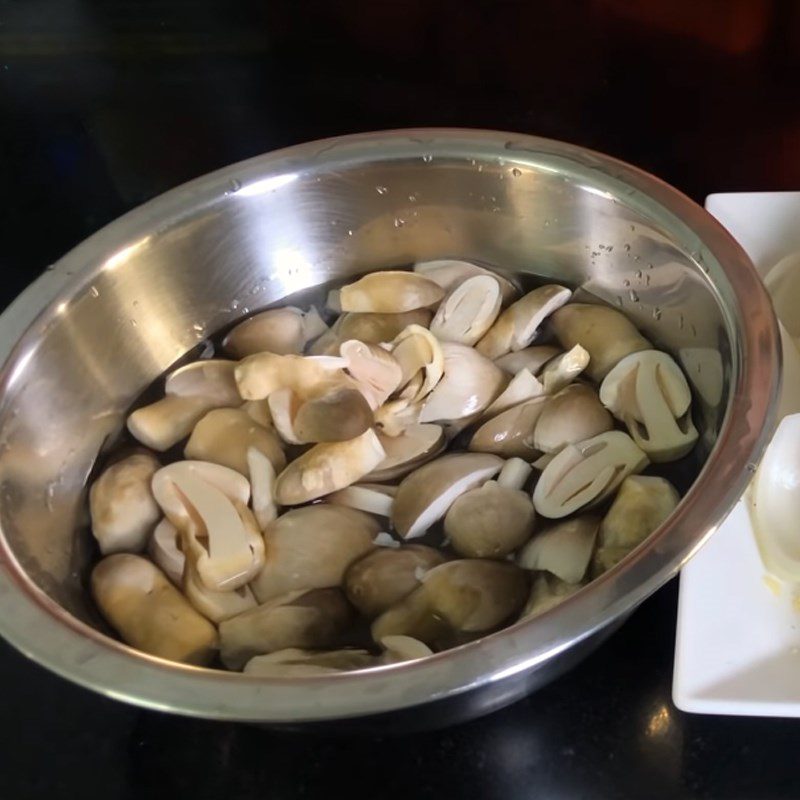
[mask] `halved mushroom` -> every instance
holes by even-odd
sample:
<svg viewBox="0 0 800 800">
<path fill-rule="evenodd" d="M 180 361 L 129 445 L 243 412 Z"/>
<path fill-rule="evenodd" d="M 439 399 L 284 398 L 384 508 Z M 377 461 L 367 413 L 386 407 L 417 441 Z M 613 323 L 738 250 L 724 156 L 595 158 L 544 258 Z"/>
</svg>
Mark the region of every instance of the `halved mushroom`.
<svg viewBox="0 0 800 800">
<path fill-rule="evenodd" d="M 294 434 L 301 443 L 317 442 L 341 442 L 353 439 L 361 435 L 373 425 L 373 413 L 363 393 L 356 389 L 348 388 L 333 389 L 321 396 L 307 400 L 298 407 L 292 423 Z"/>
<path fill-rule="evenodd" d="M 419 422 L 454 421 L 469 417 L 482 411 L 504 390 L 507 380 L 506 374 L 491 361 L 472 348 L 459 344 L 446 342 L 441 345 L 444 358 L 444 375 L 427 398 L 420 413 Z"/>
<path fill-rule="evenodd" d="M 236 362 L 222 359 L 201 359 L 182 366 L 169 374 L 166 379 L 164 388 L 166 396 L 205 398 L 216 407 L 235 407 L 240 405 L 242 401 L 237 389 L 234 373 Z"/>
<path fill-rule="evenodd" d="M 553 575 L 541 572 L 534 576 L 528 600 L 521 614 L 519 619 L 532 618 L 538 616 L 553 608 L 582 588 L 582 584 L 570 584 Z"/>
<path fill-rule="evenodd" d="M 445 368 L 445 354 L 439 340 L 427 329 L 417 325 L 408 325 L 390 344 L 391 353 L 401 369 L 401 375 L 397 385 L 401 388 L 400 396 L 410 403 L 418 403 L 428 396 L 441 379 Z"/>
<path fill-rule="evenodd" d="M 549 398 L 542 396 L 525 402 L 501 413 L 481 425 L 471 438 L 468 449 L 473 452 L 494 453 L 505 458 L 516 457 L 529 461 L 538 457 L 539 453 L 534 442 L 534 433 L 539 418 L 547 404 Z"/>
<path fill-rule="evenodd" d="M 632 353 L 652 348 L 650 342 L 642 336 L 630 320 L 622 313 L 608 306 L 576 303 L 570 303 L 554 313 L 551 319 L 552 328 L 561 345 L 567 350 L 580 343 L 589 353 L 590 361 L 586 371 L 593 380 L 600 382 L 621 359 Z"/>
<path fill-rule="evenodd" d="M 249 447 L 246 454 L 252 495 L 252 510 L 259 528 L 263 531 L 270 522 L 278 517 L 278 509 L 274 497 L 274 489 L 277 476 L 273 465 L 263 452 L 256 448 Z"/>
<path fill-rule="evenodd" d="M 393 527 L 405 539 L 411 539 L 423 535 L 429 527 L 443 517 L 458 496 L 484 482 L 499 472 L 503 464 L 502 459 L 492 455 L 472 453 L 446 455 L 421 467 L 404 479 L 398 488 L 393 507 L 392 519 Z"/>
<path fill-rule="evenodd" d="M 588 366 L 590 359 L 588 351 L 580 345 L 576 345 L 568 351 L 557 356 L 546 364 L 541 371 L 539 377 L 544 387 L 545 394 L 553 395 L 568 385 L 580 375 Z"/>
<path fill-rule="evenodd" d="M 254 422 L 268 428 L 274 426 L 267 399 L 263 400 L 254 400 L 246 401 L 241 404 L 240 408 L 247 413 Z"/>
<path fill-rule="evenodd" d="M 91 577 L 92 594 L 104 617 L 126 643 L 150 654 L 173 661 L 198 665 L 207 665 L 214 657 L 217 646 L 217 633 L 215 627 L 194 609 L 186 599 L 154 564 L 142 557 L 129 554 L 115 554 L 103 558 L 93 569 Z"/>
<path fill-rule="evenodd" d="M 427 328 L 430 324 L 433 314 L 429 309 L 418 309 L 401 313 L 366 313 L 352 312 L 343 314 L 338 318 L 331 331 L 330 341 L 325 344 L 326 353 L 317 353 L 318 348 L 316 343 L 311 349 L 312 354 L 338 354 L 340 343 L 349 340 L 357 340 L 367 344 L 378 344 L 392 341 L 403 329 L 413 324 Z"/>
<path fill-rule="evenodd" d="M 510 374 L 514 375 L 523 369 L 527 369 L 532 375 L 537 375 L 544 365 L 563 352 L 559 347 L 548 345 L 537 345 L 513 352 L 508 353 L 494 360 L 496 364 Z"/>
<path fill-rule="evenodd" d="M 109 466 L 92 485 L 89 494 L 89 500 L 92 532 L 103 555 L 118 552 L 138 552 L 144 549 L 150 534 L 160 517 L 160 510 L 151 490 L 151 478 L 160 468 L 159 462 L 149 454 L 136 453 Z"/>
<path fill-rule="evenodd" d="M 127 420 L 127 428 L 134 438 L 151 449 L 164 452 L 189 435 L 196 424 L 207 412 L 216 407 L 215 402 L 203 397 L 188 397 L 169 395 L 147 406 L 138 408 L 130 414 Z"/>
<path fill-rule="evenodd" d="M 339 349 L 340 355 L 345 359 L 347 371 L 358 384 L 359 389 L 367 400 L 370 408 L 374 410 L 384 403 L 401 384 L 402 368 L 393 355 L 377 345 L 350 339 L 343 342 Z"/>
<path fill-rule="evenodd" d="M 183 578 L 183 592 L 193 607 L 205 617 L 216 624 L 251 609 L 256 607 L 257 603 L 252 591 L 249 586 L 245 585 L 233 590 L 220 592 L 208 589 L 199 578 L 191 563 L 187 563 Z"/>
<path fill-rule="evenodd" d="M 490 359 L 498 358 L 512 351 L 518 351 L 530 345 L 538 332 L 540 326 L 547 317 L 566 303 L 573 293 L 568 288 L 551 283 L 533 290 L 514 303 L 500 315 L 492 327 L 476 346 L 477 350 Z"/>
<path fill-rule="evenodd" d="M 186 560 L 182 548 L 180 532 L 168 519 L 164 518 L 156 526 L 148 542 L 147 551 L 152 560 L 176 586 L 181 587 Z"/>
<path fill-rule="evenodd" d="M 376 482 L 391 480 L 404 476 L 409 472 L 436 457 L 445 448 L 445 440 L 441 426 L 430 424 L 412 424 L 404 428 L 401 434 L 393 437 L 378 432 L 377 436 L 386 454 L 378 466 L 364 477 L 368 480 Z"/>
<path fill-rule="evenodd" d="M 223 662 L 229 669 L 241 669 L 252 657 L 290 648 L 326 648 L 335 645 L 351 621 L 353 613 L 343 594 L 339 589 L 329 588 L 302 592 L 292 592 L 222 622 L 219 627 L 220 641 L 220 654 Z"/>
<path fill-rule="evenodd" d="M 600 523 L 600 517 L 592 514 L 584 514 L 556 523 L 536 534 L 517 556 L 517 563 L 525 569 L 548 572 L 570 584 L 578 584 L 583 580 L 591 560 Z"/>
<path fill-rule="evenodd" d="M 391 511 L 397 487 L 372 483 L 361 483 L 352 485 L 331 494 L 324 498 L 326 502 L 359 510 L 387 518 L 391 516 Z"/>
<path fill-rule="evenodd" d="M 407 398 L 398 398 L 385 403 L 374 412 L 374 422 L 376 430 L 386 438 L 395 438 L 400 437 L 411 427 L 418 426 L 422 405 L 414 402 Z"/>
<path fill-rule="evenodd" d="M 373 639 L 377 642 L 391 635 L 403 635 L 412 637 L 437 650 L 468 641 L 494 629 L 519 612 L 528 597 L 528 577 L 524 570 L 511 563 L 477 559 L 465 559 L 444 563 L 426 572 L 422 579 L 422 585 L 400 602 L 387 610 L 374 621 L 371 628 Z"/>
<path fill-rule="evenodd" d="M 528 400 L 545 395 L 545 387 L 528 369 L 522 368 L 511 380 L 504 390 L 481 414 L 481 419 L 489 419 L 503 412 Z"/>
<path fill-rule="evenodd" d="M 275 499 L 281 505 L 298 505 L 334 492 L 358 481 L 378 466 L 383 460 L 386 454 L 374 431 L 370 429 L 350 441 L 317 444 L 288 465 L 278 476 L 275 486 Z"/>
<path fill-rule="evenodd" d="M 264 352 L 244 358 L 235 368 L 235 375 L 240 394 L 244 400 L 259 400 L 267 398 L 272 392 L 285 388 L 291 389 L 302 400 L 321 395 L 328 391 L 338 388 L 355 388 L 351 379 L 343 372 L 348 363 L 344 358 L 332 356 L 312 356 L 280 355 Z"/>
<path fill-rule="evenodd" d="M 266 351 L 280 355 L 301 354 L 307 343 L 323 334 L 327 327 L 314 306 L 307 312 L 295 307 L 288 306 L 281 308 L 270 309 L 254 315 L 235 326 L 223 339 L 223 348 L 236 358 L 241 359 L 247 356 Z"/>
<path fill-rule="evenodd" d="M 274 678 L 317 676 L 368 668 L 382 663 L 366 650 L 358 649 L 324 650 L 306 650 L 298 648 L 288 648 L 264 655 L 254 657 L 248 661 L 243 670 L 245 674 L 261 677 Z"/>
<path fill-rule="evenodd" d="M 475 345 L 491 327 L 499 315 L 501 306 L 501 295 L 499 282 L 494 276 L 478 275 L 468 279 L 454 287 L 443 300 L 430 325 L 430 330 L 439 340 L 458 343 L 469 346 Z"/>
<path fill-rule="evenodd" d="M 616 497 L 600 526 L 598 544 L 593 563 L 594 574 L 599 574 L 611 568 L 648 537 L 672 512 L 680 501 L 680 497 L 676 489 L 663 477 L 631 476 L 622 482 Z"/>
<path fill-rule="evenodd" d="M 409 636 L 399 635 L 389 635 L 384 637 L 378 642 L 384 650 L 381 663 L 390 664 L 421 659 L 434 654 L 432 650 L 422 642 Z"/>
<path fill-rule="evenodd" d="M 577 383 L 566 387 L 552 397 L 544 406 L 534 428 L 533 447 L 543 453 L 557 453 L 567 445 L 588 439 L 613 428 L 613 419 L 601 402 L 595 390 L 585 384 Z"/>
<path fill-rule="evenodd" d="M 222 465 L 248 476 L 247 450 L 252 447 L 262 452 L 270 461 L 276 470 L 282 470 L 286 463 L 286 459 L 277 436 L 273 429 L 264 427 L 255 422 L 242 408 L 218 408 L 210 411 L 197 423 L 184 449 L 185 459 L 205 461 Z"/>
<path fill-rule="evenodd" d="M 414 271 L 435 282 L 447 293 L 470 278 L 477 276 L 488 276 L 496 280 L 500 286 L 503 305 L 507 305 L 519 296 L 520 290 L 516 284 L 501 274 L 469 262 L 457 260 L 435 260 L 424 262 L 419 262 L 414 265 Z"/>
<path fill-rule="evenodd" d="M 405 545 L 396 549 L 379 547 L 352 564 L 345 574 L 344 586 L 348 599 L 365 617 L 374 618 L 400 601 L 418 587 L 425 572 L 445 561 L 444 555 L 434 548 L 422 545 Z"/>
<path fill-rule="evenodd" d="M 339 296 L 342 311 L 357 312 L 401 313 L 429 307 L 439 303 L 444 295 L 444 291 L 433 281 L 414 273 L 388 270 L 369 273 L 353 283 L 342 287 Z"/>
<path fill-rule="evenodd" d="M 545 468 L 536 485 L 533 495 L 534 505 L 538 513 L 545 517 L 556 519 L 567 516 L 583 507 L 596 504 L 611 494 L 628 475 L 641 471 L 649 462 L 645 454 L 628 435 L 619 431 L 609 431 L 584 441 L 565 446 Z"/>
<path fill-rule="evenodd" d="M 252 581 L 251 587 L 261 603 L 292 590 L 305 590 L 341 586 L 348 567 L 374 548 L 373 539 L 381 528 L 369 514 L 349 508 L 324 503 L 288 511 L 269 525 L 264 533 L 266 555 L 263 567 Z"/>
<path fill-rule="evenodd" d="M 288 444 L 300 445 L 305 443 L 296 433 L 294 427 L 294 420 L 303 401 L 298 398 L 291 388 L 281 388 L 271 393 L 266 401 L 271 419 L 275 430 L 283 441 Z"/>
<path fill-rule="evenodd" d="M 644 350 L 625 357 L 607 374 L 600 388 L 600 400 L 617 418 L 624 422 L 636 444 L 656 463 L 676 460 L 687 454 L 697 441 L 698 433 L 691 419 L 691 392 L 683 372 L 668 354 L 655 350 Z"/>
</svg>

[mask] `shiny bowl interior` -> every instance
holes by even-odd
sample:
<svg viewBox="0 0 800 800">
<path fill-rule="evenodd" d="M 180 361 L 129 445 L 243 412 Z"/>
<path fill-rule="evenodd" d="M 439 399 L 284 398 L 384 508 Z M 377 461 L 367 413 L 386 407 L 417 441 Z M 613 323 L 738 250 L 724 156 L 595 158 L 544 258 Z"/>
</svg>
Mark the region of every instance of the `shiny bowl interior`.
<svg viewBox="0 0 800 800">
<path fill-rule="evenodd" d="M 30 656 L 73 681 L 143 705 L 206 717 L 291 723 L 379 714 L 445 702 L 461 717 L 482 713 L 512 700 L 556 674 L 678 570 L 725 516 L 739 496 L 765 443 L 779 382 L 777 330 L 769 302 L 743 251 L 705 211 L 660 181 L 613 159 L 561 143 L 502 133 L 422 130 L 360 135 L 308 144 L 245 161 L 187 184 L 131 212 L 74 249 L 27 290 L 0 318 L 2 356 L 0 433 L 0 633 Z M 702 472 L 672 517 L 622 564 L 544 616 L 420 662 L 302 681 L 270 680 L 177 665 L 136 652 L 108 636 L 84 589 L 92 547 L 86 529 L 85 490 L 94 462 L 122 430 L 125 411 L 148 384 L 205 338 L 241 316 L 300 290 L 370 270 L 449 255 L 571 284 L 585 297 L 603 299 L 630 315 L 645 333 L 682 362 L 693 385 Z"/>
</svg>

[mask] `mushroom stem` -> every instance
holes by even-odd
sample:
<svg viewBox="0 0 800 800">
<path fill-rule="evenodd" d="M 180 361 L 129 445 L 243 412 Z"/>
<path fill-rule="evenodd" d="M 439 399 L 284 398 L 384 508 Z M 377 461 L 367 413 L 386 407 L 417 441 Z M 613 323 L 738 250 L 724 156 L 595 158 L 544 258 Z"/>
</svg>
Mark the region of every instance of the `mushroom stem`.
<svg viewBox="0 0 800 800">
<path fill-rule="evenodd" d="M 391 490 L 395 487 L 383 487 L 353 485 L 333 493 L 326 498 L 327 502 L 352 508 L 387 518 L 391 516 L 393 501 L 393 494 L 388 491 L 380 491 L 384 489 Z"/>
<path fill-rule="evenodd" d="M 532 473 L 532 468 L 527 462 L 520 458 L 512 457 L 506 461 L 497 477 L 497 481 L 498 485 L 507 488 L 521 490 Z"/>
<path fill-rule="evenodd" d="M 276 519 L 278 515 L 278 508 L 274 498 L 274 489 L 276 478 L 276 472 L 270 460 L 258 448 L 250 447 L 247 451 L 247 461 L 250 477 L 253 513 L 262 533 L 269 523 Z"/>
</svg>

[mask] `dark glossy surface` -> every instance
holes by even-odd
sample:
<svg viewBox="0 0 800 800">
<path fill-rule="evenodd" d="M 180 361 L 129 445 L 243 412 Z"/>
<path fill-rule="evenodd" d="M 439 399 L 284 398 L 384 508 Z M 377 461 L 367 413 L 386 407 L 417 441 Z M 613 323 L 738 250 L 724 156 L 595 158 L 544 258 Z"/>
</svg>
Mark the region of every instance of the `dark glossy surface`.
<svg viewBox="0 0 800 800">
<path fill-rule="evenodd" d="M 792 0 L 705 0 L 505 3 L 410 0 L 367 4 L 352 2 L 89 2 L 85 0 L 0 0 L 0 179 L 5 192 L 0 212 L 1 299 L 7 302 L 47 264 L 107 221 L 177 183 L 236 160 L 299 141 L 353 131 L 416 125 L 491 127 L 562 138 L 611 153 L 655 172 L 699 200 L 710 191 L 797 189 L 800 185 L 800 5 Z M 506 710 L 454 729 L 402 738 L 303 736 L 173 718 L 129 708 L 68 685 L 0 645 L 3 732 L 0 753 L 0 798 L 140 797 L 160 787 L 178 797 L 329 797 L 345 791 L 354 797 L 716 797 L 790 798 L 800 794 L 795 754 L 800 746 L 800 722 L 692 717 L 676 711 L 670 701 L 676 593 L 674 583 L 647 602 L 611 640 L 567 677 Z"/>
</svg>

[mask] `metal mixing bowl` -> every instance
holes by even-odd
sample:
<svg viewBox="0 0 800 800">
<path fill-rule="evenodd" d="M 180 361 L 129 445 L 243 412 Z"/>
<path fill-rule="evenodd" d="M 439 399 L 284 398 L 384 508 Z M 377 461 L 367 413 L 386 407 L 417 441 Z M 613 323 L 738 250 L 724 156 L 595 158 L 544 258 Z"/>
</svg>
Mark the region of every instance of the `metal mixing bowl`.
<svg viewBox="0 0 800 800">
<path fill-rule="evenodd" d="M 191 182 L 129 213 L 73 250 L 40 278 L 0 317 L 2 359 L 0 429 L 0 633 L 30 657 L 76 683 L 141 705 L 205 717 L 281 723 L 298 723 L 389 714 L 417 726 L 479 715 L 516 699 L 571 666 L 672 575 L 710 535 L 741 495 L 771 427 L 780 369 L 777 329 L 769 301 L 743 251 L 705 211 L 661 181 L 608 157 L 562 143 L 496 132 L 422 130 L 360 135 L 307 144 L 253 159 Z M 205 337 L 247 312 L 317 284 L 370 270 L 451 255 L 569 283 L 623 310 L 650 338 L 682 360 L 693 385 L 704 468 L 674 514 L 624 562 L 547 614 L 429 659 L 367 672 L 291 681 L 262 679 L 178 665 L 136 652 L 107 635 L 85 592 L 91 545 L 86 529 L 85 490 L 94 461 L 122 429 L 126 409 L 146 386 Z"/>
</svg>

